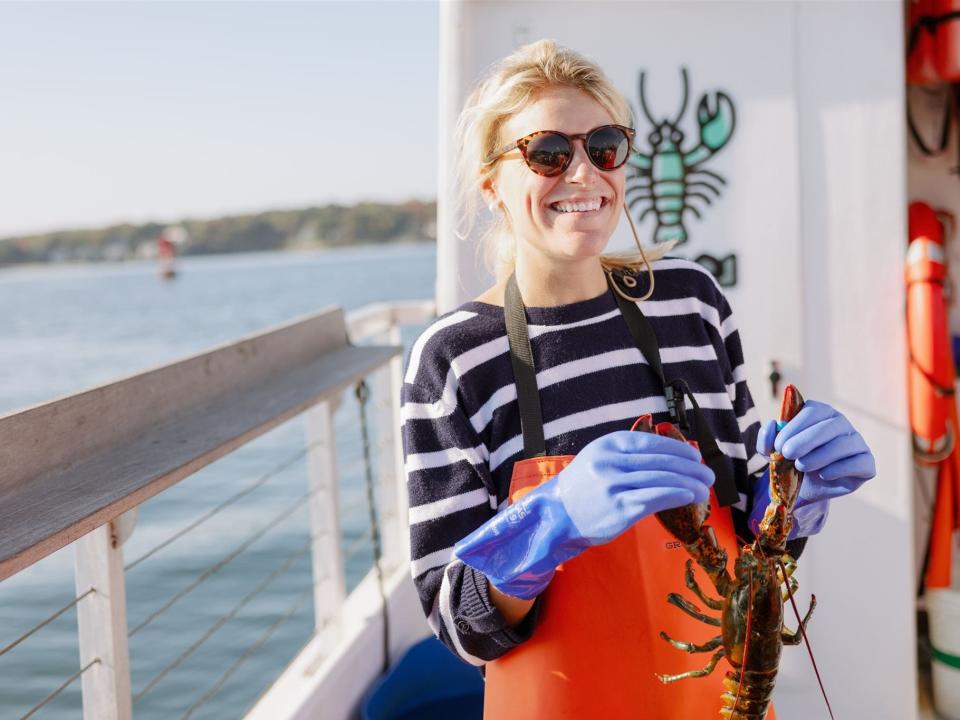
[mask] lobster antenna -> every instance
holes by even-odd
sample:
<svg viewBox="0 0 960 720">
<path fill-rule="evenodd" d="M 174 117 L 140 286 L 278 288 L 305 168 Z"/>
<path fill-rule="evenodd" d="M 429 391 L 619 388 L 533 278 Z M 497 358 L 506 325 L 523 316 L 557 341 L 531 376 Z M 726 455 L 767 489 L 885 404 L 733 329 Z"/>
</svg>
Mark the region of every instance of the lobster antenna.
<svg viewBox="0 0 960 720">
<path fill-rule="evenodd" d="M 831 719 L 834 720 L 834 715 L 828 698 L 815 660 L 813 654 L 812 648 L 808 638 L 791 588 L 789 582 L 786 582 L 786 588 L 790 601 L 799 624 L 799 630 L 801 633 L 814 669 L 817 679 Z M 781 572 L 786 579 L 786 569 L 781 559 L 777 560 Z"/>
<path fill-rule="evenodd" d="M 652 126 L 656 126 L 657 122 L 653 118 L 648 108 L 645 96 L 645 71 L 641 71 L 639 82 L 639 95 L 641 107 L 646 117 Z"/>
<path fill-rule="evenodd" d="M 733 706 L 731 709 L 731 717 L 736 712 L 739 702 L 746 672 L 747 660 L 751 634 L 753 603 L 754 605 L 753 573 L 751 569 L 748 581 L 748 595 L 749 599 L 746 623 L 743 655 L 741 663 L 740 674 L 737 691 Z"/>
<path fill-rule="evenodd" d="M 689 93 L 688 73 L 686 67 L 681 68 L 683 84 L 683 96 L 680 110 L 672 124 L 676 126 L 682 118 L 687 108 Z"/>
</svg>

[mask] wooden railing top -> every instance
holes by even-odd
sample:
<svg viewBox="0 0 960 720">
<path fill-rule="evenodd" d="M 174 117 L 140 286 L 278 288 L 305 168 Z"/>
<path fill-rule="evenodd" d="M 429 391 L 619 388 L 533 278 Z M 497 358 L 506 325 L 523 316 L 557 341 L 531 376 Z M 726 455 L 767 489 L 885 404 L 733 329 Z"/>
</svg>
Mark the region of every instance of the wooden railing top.
<svg viewBox="0 0 960 720">
<path fill-rule="evenodd" d="M 333 308 L 263 331 L 209 351 L 73 395 L 0 417 L 0 581 L 121 514 L 321 400 L 332 397 L 401 352 L 398 346 L 354 346 L 349 343 L 342 309 Z"/>
</svg>

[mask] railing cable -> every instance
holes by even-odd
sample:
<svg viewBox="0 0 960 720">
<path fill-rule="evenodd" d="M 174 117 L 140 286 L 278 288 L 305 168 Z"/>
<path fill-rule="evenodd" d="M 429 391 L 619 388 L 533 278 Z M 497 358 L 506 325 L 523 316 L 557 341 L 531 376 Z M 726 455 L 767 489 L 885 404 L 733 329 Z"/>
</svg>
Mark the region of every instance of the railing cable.
<svg viewBox="0 0 960 720">
<path fill-rule="evenodd" d="M 287 508 L 256 533 L 245 541 L 227 556 L 208 569 L 202 575 L 159 608 L 138 625 L 128 632 L 128 637 L 132 637 L 167 610 L 176 602 L 234 559 L 270 530 L 279 524 L 303 506 L 303 501 L 312 495 L 312 491 L 300 496 L 297 501 Z"/>
<path fill-rule="evenodd" d="M 26 720 L 32 716 L 66 689 L 72 683 L 91 667 L 100 662 L 100 658 L 95 658 L 84 667 L 73 675 L 39 703 L 29 710 L 25 715 L 21 716 L 20 720 Z"/>
<path fill-rule="evenodd" d="M 84 593 L 73 600 L 65 606 L 43 621 L 0 650 L 0 657 L 1 657 L 16 647 L 25 640 L 47 625 L 55 620 L 77 604 L 88 595 L 95 592 L 94 588 L 90 588 Z"/>
<path fill-rule="evenodd" d="M 306 598 L 314 593 L 312 585 L 299 595 L 287 612 L 272 623 L 253 645 L 249 647 L 237 659 L 220 677 L 208 691 L 189 707 L 185 714 L 181 718 L 181 720 L 188 720 L 194 713 L 198 709 L 216 694 L 237 669 L 271 637 L 275 631 L 295 613 Z"/>
<path fill-rule="evenodd" d="M 244 607 L 277 578 L 288 570 L 296 560 L 305 555 L 310 548 L 309 542 L 289 556 L 284 563 L 260 583 L 254 590 L 249 593 L 227 613 L 223 616 L 199 638 L 155 676 L 143 689 L 132 698 L 135 704 L 173 670 L 177 667 Z"/>
<path fill-rule="evenodd" d="M 208 520 L 232 504 L 260 487 L 278 474 L 304 457 L 313 449 L 324 441 L 318 441 L 306 445 L 303 449 L 272 468 L 250 485 L 223 502 L 136 559 L 125 565 L 124 570 L 129 571 L 154 554 L 172 543 L 204 522 Z"/>
<path fill-rule="evenodd" d="M 383 659 L 382 670 L 385 674 L 389 670 L 390 660 L 389 625 L 389 611 L 385 585 L 382 558 L 382 546 L 375 498 L 367 415 L 366 411 L 370 393 L 365 380 L 361 379 L 356 385 L 355 392 L 360 408 L 360 421 L 363 445 L 363 452 L 365 468 L 365 480 L 367 495 L 370 525 L 370 530 L 372 537 L 374 567 L 376 574 L 378 589 L 382 604 L 383 627 L 382 642 Z"/>
</svg>

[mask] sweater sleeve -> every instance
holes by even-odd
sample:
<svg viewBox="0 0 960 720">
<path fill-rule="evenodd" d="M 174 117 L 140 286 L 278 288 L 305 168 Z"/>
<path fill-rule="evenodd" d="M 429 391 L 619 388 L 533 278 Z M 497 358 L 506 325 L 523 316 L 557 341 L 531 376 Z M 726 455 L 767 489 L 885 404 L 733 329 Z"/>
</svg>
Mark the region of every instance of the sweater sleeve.
<svg viewBox="0 0 960 720">
<path fill-rule="evenodd" d="M 402 440 L 409 501 L 411 572 L 424 613 L 433 634 L 464 661 L 477 666 L 499 657 L 531 636 L 536 621 L 538 603 L 519 626 L 512 629 L 490 599 L 486 576 L 453 557 L 454 544 L 496 514 L 497 496 L 488 465 L 489 453 L 470 421 L 457 388 L 457 377 L 440 350 L 420 338 L 415 344 L 405 370 L 401 398 Z"/>
<path fill-rule="evenodd" d="M 734 512 L 735 526 L 738 536 L 746 542 L 753 542 L 754 536 L 747 523 L 753 508 L 753 485 L 758 482 L 768 482 L 768 460 L 756 450 L 761 422 L 746 381 L 745 361 L 740 336 L 732 310 L 727 299 L 718 286 L 718 306 L 720 317 L 720 334 L 723 347 L 718 349 L 718 354 L 727 382 L 727 388 L 737 419 L 747 456 L 747 476 L 742 487 L 738 477 L 738 489 L 741 493 L 742 500 Z M 787 552 L 795 558 L 800 557 L 806 542 L 806 537 L 787 542 Z"/>
</svg>

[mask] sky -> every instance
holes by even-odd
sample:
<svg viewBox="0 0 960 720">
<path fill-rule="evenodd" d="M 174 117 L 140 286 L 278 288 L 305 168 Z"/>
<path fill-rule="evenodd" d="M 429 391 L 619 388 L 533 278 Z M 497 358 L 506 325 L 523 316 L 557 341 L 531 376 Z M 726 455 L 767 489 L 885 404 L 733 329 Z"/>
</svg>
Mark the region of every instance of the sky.
<svg viewBox="0 0 960 720">
<path fill-rule="evenodd" d="M 349 2 L 0 3 L 0 237 L 59 229 L 99 227 L 117 222 L 170 221 L 306 205 L 436 198 L 438 6 L 436 2 L 354 0 Z"/>
</svg>

